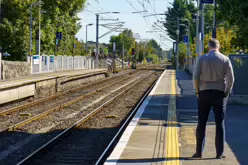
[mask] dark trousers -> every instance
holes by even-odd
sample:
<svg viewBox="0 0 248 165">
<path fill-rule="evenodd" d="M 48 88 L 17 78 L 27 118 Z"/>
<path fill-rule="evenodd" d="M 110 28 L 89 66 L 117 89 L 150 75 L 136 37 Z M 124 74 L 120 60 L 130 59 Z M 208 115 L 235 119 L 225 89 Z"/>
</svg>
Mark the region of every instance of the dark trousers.
<svg viewBox="0 0 248 165">
<path fill-rule="evenodd" d="M 199 93 L 198 102 L 198 123 L 196 131 L 196 138 L 197 142 L 196 151 L 200 155 L 203 151 L 205 143 L 205 135 L 206 125 L 211 108 L 213 108 L 214 113 L 215 117 L 216 131 L 215 143 L 216 149 L 216 154 L 218 155 L 222 155 L 224 151 L 225 133 L 224 119 L 226 111 L 227 101 L 227 99 L 224 92 L 216 90 L 204 90 L 206 91 L 202 91 Z"/>
</svg>

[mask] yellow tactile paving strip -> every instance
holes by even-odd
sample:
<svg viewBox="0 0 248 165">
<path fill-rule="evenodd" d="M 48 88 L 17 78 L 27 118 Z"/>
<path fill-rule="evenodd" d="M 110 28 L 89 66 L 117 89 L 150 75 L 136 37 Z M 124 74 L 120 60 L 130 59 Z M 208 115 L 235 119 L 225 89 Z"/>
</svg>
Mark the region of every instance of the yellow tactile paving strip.
<svg viewBox="0 0 248 165">
<path fill-rule="evenodd" d="M 176 75 L 175 71 L 172 71 L 171 74 L 171 89 L 169 105 L 168 110 L 168 115 L 166 133 L 166 139 L 165 158 L 166 158 L 165 165 L 179 165 L 180 163 L 179 157 L 180 157 L 179 153 L 179 149 L 178 126 L 176 114 Z"/>
</svg>

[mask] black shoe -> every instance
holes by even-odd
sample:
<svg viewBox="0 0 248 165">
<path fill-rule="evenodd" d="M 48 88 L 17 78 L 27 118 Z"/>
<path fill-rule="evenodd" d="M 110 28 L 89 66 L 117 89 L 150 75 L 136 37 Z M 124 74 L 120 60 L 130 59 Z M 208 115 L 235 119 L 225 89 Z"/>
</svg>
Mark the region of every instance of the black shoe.
<svg viewBox="0 0 248 165">
<path fill-rule="evenodd" d="M 223 159 L 227 157 L 223 155 L 222 155 L 218 155 L 217 154 L 216 159 Z"/>
<path fill-rule="evenodd" d="M 199 154 L 195 153 L 191 158 L 202 158 L 201 154 Z"/>
</svg>

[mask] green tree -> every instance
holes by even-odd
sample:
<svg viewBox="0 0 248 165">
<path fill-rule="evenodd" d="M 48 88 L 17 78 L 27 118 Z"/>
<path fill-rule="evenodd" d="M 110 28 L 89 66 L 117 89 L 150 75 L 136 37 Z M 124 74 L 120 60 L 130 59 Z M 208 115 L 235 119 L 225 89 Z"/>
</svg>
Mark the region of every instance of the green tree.
<svg viewBox="0 0 248 165">
<path fill-rule="evenodd" d="M 184 59 L 186 58 L 187 49 L 187 45 L 181 42 L 178 47 L 179 47 L 179 63 L 182 64 L 184 63 Z"/>
<path fill-rule="evenodd" d="M 236 30 L 237 36 L 237 37 L 232 39 L 232 43 L 236 48 L 240 48 L 247 49 L 248 47 L 248 1 L 246 0 L 227 0 L 223 1 L 221 0 L 217 0 L 218 6 L 218 17 L 219 21 L 225 20 L 228 21 L 229 25 L 235 26 L 239 29 Z"/>
<path fill-rule="evenodd" d="M 117 43 L 116 44 L 116 53 L 120 58 L 122 55 L 122 49 L 124 43 L 124 47 L 127 53 L 126 52 L 127 56 L 124 58 L 129 59 L 130 57 L 132 47 L 133 49 L 135 45 L 135 37 L 134 39 L 132 30 L 128 30 L 130 29 L 126 30 L 125 30 L 117 36 L 111 36 L 110 39 L 109 51 L 112 52 L 113 48 L 113 42 Z"/>
<path fill-rule="evenodd" d="M 73 52 L 73 46 L 75 39 L 76 34 L 80 28 L 77 15 L 83 8 L 86 0 L 75 0 L 71 1 L 63 0 L 52 1 L 48 0 L 43 0 L 43 4 L 41 7 L 42 14 L 41 17 L 41 54 L 54 54 L 55 46 L 55 36 L 57 31 L 63 32 L 63 38 L 60 43 L 59 50 L 58 54 L 65 55 L 71 55 Z M 11 55 L 10 60 L 24 60 L 26 55 L 29 53 L 29 33 L 30 11 L 30 5 L 38 1 L 34 0 L 2 0 L 2 18 L 0 28 L 0 43 L 3 47 L 3 51 L 8 51 Z M 38 30 L 38 6 L 34 6 L 32 9 L 33 17 L 33 44 L 32 42 L 33 48 L 32 53 L 35 54 L 36 46 L 35 47 L 36 34 Z"/>
</svg>

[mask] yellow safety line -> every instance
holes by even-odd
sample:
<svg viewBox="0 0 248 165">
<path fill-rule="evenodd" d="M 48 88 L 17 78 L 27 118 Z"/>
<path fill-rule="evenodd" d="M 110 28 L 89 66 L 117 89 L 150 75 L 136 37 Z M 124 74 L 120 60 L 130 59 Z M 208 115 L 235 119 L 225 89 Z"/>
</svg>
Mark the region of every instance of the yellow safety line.
<svg viewBox="0 0 248 165">
<path fill-rule="evenodd" d="M 168 111 L 166 134 L 166 140 L 165 159 L 166 157 L 165 165 L 180 165 L 179 154 L 179 147 L 178 132 L 176 112 L 176 84 L 175 71 L 173 71 L 171 75 L 171 94 L 169 102 Z"/>
</svg>

